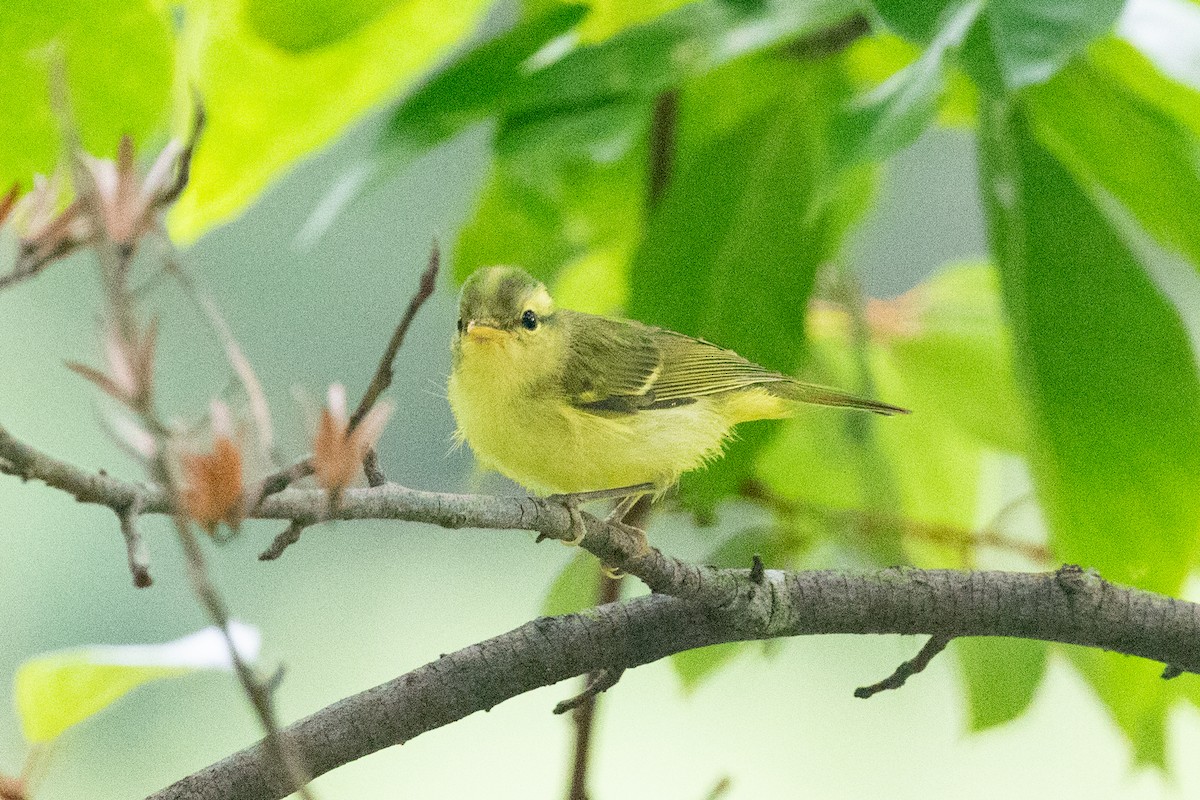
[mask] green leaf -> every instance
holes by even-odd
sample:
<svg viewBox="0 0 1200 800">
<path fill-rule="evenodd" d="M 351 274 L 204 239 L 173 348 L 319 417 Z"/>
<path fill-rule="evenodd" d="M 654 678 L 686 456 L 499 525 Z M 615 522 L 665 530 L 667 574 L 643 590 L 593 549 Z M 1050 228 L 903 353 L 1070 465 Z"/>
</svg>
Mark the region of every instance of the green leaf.
<svg viewBox="0 0 1200 800">
<path fill-rule="evenodd" d="M 753 3 L 737 3 L 726 0 L 701 0 L 658 17 L 600 43 L 575 49 L 543 68 L 533 71 L 514 91 L 507 106 L 508 114 L 526 116 L 549 112 L 559 114 L 587 110 L 606 103 L 636 97 L 651 98 L 693 76 L 703 74 L 741 56 L 756 52 L 841 20 L 856 11 L 854 4 L 845 0 L 765 0 Z"/>
<path fill-rule="evenodd" d="M 1122 202 L 1156 238 L 1187 256 L 1193 265 L 1200 270 L 1200 227 L 1194 223 L 1200 216 L 1200 164 L 1197 160 L 1197 138 L 1184 126 L 1086 63 L 1077 62 L 1048 82 L 1025 93 L 1031 122 L 1039 141 L 1065 165 L 1086 189 L 1098 185 Z"/>
<path fill-rule="evenodd" d="M 391 156 L 405 162 L 465 129 L 498 113 L 503 106 L 504 97 L 525 77 L 527 60 L 554 39 L 577 25 L 587 12 L 586 6 L 573 4 L 561 5 L 556 3 L 545 13 L 521 22 L 505 33 L 473 49 L 438 74 L 399 106 L 391 118 L 382 145 Z"/>
<path fill-rule="evenodd" d="M 610 286 L 609 300 L 615 283 L 621 285 L 615 296 L 622 297 L 629 255 L 641 233 L 644 185 L 642 160 L 632 154 L 613 164 L 598 164 L 586 159 L 526 157 L 517 153 L 497 156 L 475 213 L 461 230 L 455 250 L 455 275 L 461 279 L 480 266 L 502 263 L 518 264 L 549 284 L 559 269 L 573 270 L 587 261 L 594 277 L 605 276 L 604 285 Z M 595 294 L 556 297 L 563 306 L 593 312 L 615 310 L 595 302 L 605 299 Z"/>
<path fill-rule="evenodd" d="M 1045 642 L 1023 639 L 970 637 L 956 639 L 953 645 L 961 665 L 969 708 L 969 730 L 978 732 L 1007 723 L 1021 716 L 1029 707 L 1045 673 L 1048 647 Z"/>
<path fill-rule="evenodd" d="M 671 666 L 680 679 L 682 687 L 686 693 L 693 693 L 704 680 L 710 677 L 754 643 L 748 642 L 731 642 L 687 650 L 674 654 L 671 658 Z"/>
<path fill-rule="evenodd" d="M 1097 68 L 1141 99 L 1157 108 L 1188 129 L 1193 136 L 1200 136 L 1200 92 L 1195 87 L 1175 80 L 1161 72 L 1154 62 L 1128 43 L 1116 38 L 1108 38 L 1096 43 L 1089 51 L 1089 61 Z"/>
<path fill-rule="evenodd" d="M 48 68 L 55 57 L 50 44 L 56 41 L 65 60 L 73 113 L 79 126 L 84 147 L 97 155 L 113 155 L 121 135 L 130 134 L 138 145 L 145 145 L 165 121 L 174 66 L 170 28 L 166 18 L 138 0 L 98 0 L 85 3 L 0 3 L 0 110 L 0 186 L 8 187 L 15 181 L 29 189 L 34 173 L 49 174 L 56 168 L 61 147 L 58 129 L 49 104 Z"/>
<path fill-rule="evenodd" d="M 263 38 L 240 9 L 239 0 L 192 1 L 186 4 L 179 48 L 189 56 L 188 69 L 209 109 L 209 124 L 195 156 L 190 185 L 169 218 L 170 233 L 179 240 L 191 242 L 211 226 L 230 219 L 253 201 L 266 185 L 301 158 L 327 143 L 378 103 L 414 82 L 425 70 L 477 25 L 489 3 L 483 0 L 447 4 L 428 0 L 412 0 L 395 4 L 361 26 L 320 47 L 292 53 Z"/>
<path fill-rule="evenodd" d="M 595 607 L 598 603 L 600 580 L 599 564 L 594 556 L 582 550 L 570 559 L 552 583 L 542 606 L 542 614 L 549 616 L 558 616 L 568 614 Z"/>
<path fill-rule="evenodd" d="M 948 266 L 900 298 L 875 304 L 875 313 L 882 317 L 880 325 L 912 326 L 889 339 L 894 359 L 894 370 L 901 385 L 895 388 L 920 416 L 937 416 L 939 428 L 949 424 L 991 448 L 1021 454 L 1028 446 L 1027 425 L 1013 369 L 1011 336 L 1003 312 L 997 273 L 989 264 L 969 263 Z"/>
<path fill-rule="evenodd" d="M 500 139 L 528 152 L 531 141 L 544 148 L 566 147 L 576 152 L 589 150 L 591 135 L 610 142 L 614 135 L 627 140 L 645 127 L 649 104 L 659 93 L 744 54 L 767 47 L 851 13 L 851 5 L 843 0 L 808 0 L 799 4 L 774 0 L 749 9 L 720 0 L 706 0 L 658 16 L 606 40 L 531 60 L 544 46 L 579 23 L 586 9 L 579 5 L 539 4 L 531 15 L 507 33 L 471 51 L 398 108 L 383 144 L 384 151 L 408 158 L 472 124 L 494 116 L 500 118 Z M 610 156 L 598 160 L 611 161 L 623 154 L 598 144 Z M 600 17 L 611 16 L 612 9 L 601 9 Z"/>
<path fill-rule="evenodd" d="M 247 0 L 242 9 L 247 25 L 261 38 L 291 53 L 300 54 L 330 45 L 358 31 L 381 17 L 401 0 Z"/>
<path fill-rule="evenodd" d="M 1013 89 L 1046 81 L 1068 62 L 1070 58 L 1095 40 L 1111 31 L 1126 0 L 990 0 L 982 20 L 988 29 L 1006 87 Z"/>
<path fill-rule="evenodd" d="M 832 183 L 827 168 L 829 111 L 844 95 L 844 87 L 829 65 L 794 64 L 791 75 L 775 84 L 780 91 L 758 112 L 727 133 L 680 155 L 672 182 L 649 221 L 644 240 L 634 259 L 631 277 L 631 317 L 712 340 L 769 367 L 787 372 L 797 369 L 803 348 L 805 307 L 819 266 L 838 250 L 847 224 L 861 207 L 868 173 L 851 173 L 844 183 Z M 684 492 L 691 504 L 705 512 L 750 474 L 754 450 L 766 440 L 772 426 L 759 424 L 739 430 L 740 440 L 720 462 L 685 479 Z"/>
<path fill-rule="evenodd" d="M 913 2 L 909 0 L 873 0 L 871 4 L 887 26 L 902 36 L 919 43 L 926 43 L 933 39 L 938 28 L 938 22 L 947 7 L 951 4 L 950 0 L 934 0 L 930 2 Z"/>
<path fill-rule="evenodd" d="M 834 163 L 842 166 L 865 160 L 883 160 L 912 143 L 934 119 L 945 80 L 946 62 L 951 52 L 958 47 L 983 7 L 983 0 L 970 0 L 946 8 L 947 17 L 933 40 L 918 59 L 893 75 L 875 89 L 851 102 L 835 120 Z"/>
<path fill-rule="evenodd" d="M 986 105 L 982 156 L 991 235 L 1031 416 L 1034 478 L 1058 558 L 1096 569 L 1109 580 L 1176 595 L 1196 552 L 1200 502 L 1196 487 L 1200 467 L 1200 387 L 1190 346 L 1179 316 L 1148 277 L 1141 264 L 1065 168 L 1034 139 L 1023 116 L 997 101 Z"/>
<path fill-rule="evenodd" d="M 19 667 L 14 680 L 14 695 L 26 739 L 34 744 L 52 741 L 70 727 L 94 715 L 133 689 L 156 680 L 184 675 L 199 670 L 231 670 L 233 665 L 223 636 L 216 628 L 208 628 L 178 640 L 158 645 L 96 646 L 46 654 L 26 661 Z M 259 644 L 259 632 L 250 626 L 232 622 L 231 632 L 239 652 L 246 661 L 256 660 Z"/>
<path fill-rule="evenodd" d="M 640 2 L 594 2 L 586 20 L 579 28 L 577 32 L 581 42 L 590 43 L 601 41 L 632 27 L 644 24 L 659 16 L 696 1 L 694 0 L 640 0 Z M 527 0 L 523 5 L 527 16 L 541 12 L 547 7 L 553 7 L 560 4 L 560 0 Z"/>
<path fill-rule="evenodd" d="M 878 397 L 914 410 L 912 416 L 888 419 L 848 415 L 845 411 L 808 409 L 785 423 L 779 437 L 761 455 L 756 474 L 779 496 L 824 515 L 824 524 L 815 525 L 816 534 L 840 538 L 877 561 L 895 564 L 897 552 L 889 557 L 888 536 L 902 537 L 905 553 L 917 564 L 960 568 L 971 564 L 973 532 L 978 522 L 982 460 L 987 449 L 1021 451 L 1027 446 L 1025 420 L 1015 382 L 1008 331 L 1002 315 L 995 271 L 983 264 L 961 264 L 945 268 L 908 293 L 889 301 L 870 300 L 865 311 L 867 360 Z M 823 303 L 809 316 L 811 349 L 817 381 L 853 389 L 858 381 L 850 316 L 843 310 Z"/>
<path fill-rule="evenodd" d="M 977 81 L 994 90 L 991 69 L 996 69 L 995 78 L 1006 88 L 1015 89 L 1047 80 L 1075 54 L 1112 29 L 1126 0 L 988 0 L 966 43 L 965 55 Z M 946 11 L 952 4 L 949 0 L 915 3 L 904 0 L 875 0 L 875 8 L 888 25 L 902 35 L 921 43 L 932 42 Z"/>
<path fill-rule="evenodd" d="M 1166 725 L 1168 709 L 1180 691 L 1176 681 L 1165 681 L 1160 678 L 1164 665 L 1142 659 L 1079 647 L 1069 647 L 1064 649 L 1073 664 L 1095 690 L 1116 724 L 1132 743 L 1135 765 L 1166 769 Z"/>
</svg>

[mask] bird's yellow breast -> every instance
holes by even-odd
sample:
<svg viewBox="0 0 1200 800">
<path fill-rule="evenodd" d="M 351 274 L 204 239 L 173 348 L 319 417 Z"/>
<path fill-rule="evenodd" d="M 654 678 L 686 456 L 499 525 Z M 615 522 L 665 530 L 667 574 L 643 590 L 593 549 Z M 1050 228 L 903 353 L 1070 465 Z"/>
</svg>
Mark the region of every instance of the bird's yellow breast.
<svg viewBox="0 0 1200 800">
<path fill-rule="evenodd" d="M 463 342 L 449 381 L 448 397 L 457 421 L 459 438 L 470 444 L 480 462 L 538 493 L 575 493 L 651 483 L 664 490 L 676 481 L 679 475 L 718 455 L 736 419 L 724 398 L 702 398 L 690 405 L 618 415 L 596 414 L 573 407 L 551 382 L 531 377 L 518 349 L 501 343 Z M 750 402 L 745 396 L 738 403 Z"/>
</svg>

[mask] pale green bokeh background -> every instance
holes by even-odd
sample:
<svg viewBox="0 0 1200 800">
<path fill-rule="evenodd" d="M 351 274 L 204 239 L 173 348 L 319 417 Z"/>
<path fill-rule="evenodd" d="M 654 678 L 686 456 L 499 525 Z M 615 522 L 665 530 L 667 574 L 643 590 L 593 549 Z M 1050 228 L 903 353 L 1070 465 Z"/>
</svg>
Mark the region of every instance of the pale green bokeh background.
<svg viewBox="0 0 1200 800">
<path fill-rule="evenodd" d="M 1200 716 L 1189 706 L 1174 711 L 1169 739 L 1174 778 L 1131 772 L 1129 749 L 1092 694 L 1058 658 L 1028 715 L 1000 730 L 969 737 L 953 658 L 944 655 L 905 688 L 865 702 L 852 698 L 853 687 L 880 679 L 921 646 L 914 637 L 816 637 L 783 642 L 772 658 L 743 656 L 687 697 L 666 661 L 631 671 L 604 699 L 592 784 L 595 798 L 703 798 L 723 775 L 732 780 L 727 798 L 1188 797 L 1200 792 Z M 263 565 L 254 557 L 281 526 L 251 522 L 233 544 L 209 548 L 213 573 L 239 617 L 263 628 L 266 665 L 287 664 L 278 704 L 289 721 L 461 647 L 511 629 L 537 615 L 547 587 L 572 552 L 513 532 L 455 531 L 398 523 L 342 523 L 314 528 L 278 562 Z M 298 168 L 239 221 L 206 237 L 184 258 L 216 296 L 267 389 L 289 455 L 303 451 L 303 413 L 290 394 L 296 385 L 318 400 L 331 381 L 344 381 L 356 397 L 411 292 L 434 237 L 448 245 L 469 210 L 487 155 L 478 132 L 441 149 L 355 206 L 310 253 L 292 248 L 294 235 L 329 183 L 366 151 L 375 128 L 370 122 L 331 152 Z M 144 520 L 155 586 L 133 590 L 113 515 L 34 484 L 0 481 L 0 675 L 11 676 L 22 659 L 46 650 L 83 644 L 166 641 L 208 624 L 186 587 L 176 544 L 161 520 Z M 97 288 L 86 257 L 55 266 L 43 277 L 0 295 L 0 420 L 18 436 L 80 465 L 138 476 L 97 425 L 98 394 L 61 366 L 66 359 L 96 362 Z M 231 676 L 200 676 L 143 688 L 63 737 L 38 797 L 100 799 L 142 796 L 253 741 L 260 734 Z M 564 793 L 570 721 L 549 714 L 555 702 L 577 691 L 573 683 L 543 689 L 333 772 L 315 783 L 321 798 L 555 798 Z M 940 131 L 893 161 L 882 202 L 850 251 L 875 293 L 896 293 L 942 262 L 983 251 L 969 138 Z M 499 479 L 475 479 L 468 454 L 448 450 L 452 421 L 441 394 L 454 315 L 452 289 L 446 280 L 421 314 L 401 354 L 392 397 L 399 407 L 380 447 L 391 479 L 429 489 L 515 491 Z M 228 383 L 227 368 L 201 317 L 169 287 L 154 297 L 164 317 L 161 382 L 168 407 L 193 414 Z M 694 530 L 680 517 L 659 517 L 650 535 L 666 552 L 698 560 L 748 512 L 733 509 L 715 529 Z M 0 706 L 0 772 L 18 770 L 24 750 L 11 702 Z"/>
</svg>

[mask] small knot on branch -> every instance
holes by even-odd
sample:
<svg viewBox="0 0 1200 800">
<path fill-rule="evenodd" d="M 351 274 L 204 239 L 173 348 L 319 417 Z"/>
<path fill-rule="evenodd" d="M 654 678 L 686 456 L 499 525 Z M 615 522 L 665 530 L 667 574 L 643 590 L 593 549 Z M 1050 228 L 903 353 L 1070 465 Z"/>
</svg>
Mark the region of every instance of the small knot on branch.
<svg viewBox="0 0 1200 800">
<path fill-rule="evenodd" d="M 752 563 L 749 575 L 751 581 L 757 584 L 762 584 L 765 577 L 765 568 L 760 555 L 756 553 L 752 557 Z"/>
<path fill-rule="evenodd" d="M 1162 680 L 1170 680 L 1178 677 L 1186 671 L 1178 666 L 1170 664 L 1166 664 L 1161 675 Z"/>
<path fill-rule="evenodd" d="M 1078 594 L 1093 588 L 1099 587 L 1104 582 L 1094 570 L 1086 570 L 1078 564 L 1063 564 L 1054 574 L 1055 580 L 1059 587 L 1069 594 Z"/>
</svg>

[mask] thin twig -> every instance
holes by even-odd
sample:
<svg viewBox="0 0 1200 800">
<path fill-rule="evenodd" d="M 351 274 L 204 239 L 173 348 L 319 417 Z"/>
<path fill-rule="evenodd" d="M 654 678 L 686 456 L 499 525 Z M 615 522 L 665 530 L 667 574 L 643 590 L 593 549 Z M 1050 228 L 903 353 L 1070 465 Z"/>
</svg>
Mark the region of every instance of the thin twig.
<svg viewBox="0 0 1200 800">
<path fill-rule="evenodd" d="M 426 270 L 421 277 L 418 289 L 411 299 L 404 315 L 393 334 L 368 388 L 350 418 L 347 431 L 353 431 L 361 422 L 393 379 L 393 363 L 417 312 L 433 293 L 440 264 L 440 252 L 435 242 Z M 313 466 L 307 456 L 299 461 L 266 477 L 262 482 L 252 507 L 257 507 L 270 496 L 284 490 L 293 483 L 313 474 Z M 378 462 L 377 454 L 373 447 L 368 449 L 364 459 L 364 470 L 370 486 L 377 486 L 387 482 Z"/>
<path fill-rule="evenodd" d="M 153 583 L 148 570 L 148 553 L 137 527 L 138 518 L 144 505 L 144 496 L 138 493 L 126 507 L 117 512 L 120 528 L 125 542 L 129 567 L 135 588 L 147 588 Z"/>
<path fill-rule="evenodd" d="M 724 796 L 732 787 L 732 781 L 728 775 L 724 775 L 718 780 L 705 798 L 705 800 L 718 800 Z"/>
<path fill-rule="evenodd" d="M 579 708 L 590 701 L 594 701 L 597 695 L 606 691 L 616 685 L 625 671 L 624 667 L 605 667 L 591 673 L 584 690 L 575 696 L 560 702 L 553 709 L 554 715 L 560 715 Z"/>
<path fill-rule="evenodd" d="M 374 405 L 383 391 L 387 389 L 394 377 L 393 363 L 406 335 L 407 331 L 420 308 L 433 293 L 440 264 L 440 253 L 436 242 L 432 249 L 426 270 L 422 273 L 418 290 L 411 299 L 404 315 L 394 331 L 377 369 L 364 395 L 349 421 L 349 430 L 354 430 Z"/>
<path fill-rule="evenodd" d="M 369 486 L 374 487 L 382 486 L 387 483 L 387 478 L 380 464 L 377 451 L 374 446 L 367 448 L 363 461 L 363 470 Z"/>
<path fill-rule="evenodd" d="M 933 634 L 914 658 L 901 664 L 892 674 L 883 680 L 871 685 L 858 688 L 854 691 L 854 697 L 862 699 L 867 699 L 882 691 L 898 689 L 904 685 L 908 678 L 923 671 L 933 659 L 937 655 L 945 649 L 954 636 L 949 634 Z"/>
<path fill-rule="evenodd" d="M 311 779 L 295 748 L 281 737 L 271 697 L 237 649 L 230 628 L 230 614 L 208 572 L 204 555 L 183 505 L 183 492 L 172 460 L 173 446 L 171 431 L 156 411 L 153 389 L 153 362 L 128 370 L 135 384 L 125 403 L 155 440 L 154 454 L 148 464 L 151 475 L 162 488 L 184 554 L 189 580 L 195 595 L 225 639 L 236 674 L 266 736 L 267 747 L 288 779 L 291 789 L 304 798 L 313 797 L 307 786 Z M 64 69 L 60 58 L 52 82 L 52 99 L 71 155 L 77 198 L 83 213 L 91 218 L 92 246 L 98 257 L 110 322 L 126 357 L 143 351 L 147 336 L 139 333 L 134 300 L 128 285 L 129 266 L 138 240 L 117 242 L 112 239 L 105 217 L 104 200 L 95 176 L 87 167 L 67 98 Z M 119 171 L 127 167 L 131 170 L 132 153 L 123 152 L 117 175 L 116 202 L 129 193 L 132 177 Z M 180 165 L 180 175 L 187 176 L 187 166 Z M 122 147 L 131 147 L 125 139 Z"/>
<path fill-rule="evenodd" d="M 257 492 L 251 493 L 257 500 L 250 504 L 251 509 L 256 509 L 270 496 L 286 489 L 294 483 L 312 475 L 314 470 L 310 457 L 306 457 L 268 476 L 261 481 Z"/>
<path fill-rule="evenodd" d="M 298 542 L 304 530 L 310 523 L 299 520 L 292 520 L 286 528 L 275 537 L 267 548 L 261 552 L 257 559 L 261 561 L 277 560 L 288 547 Z"/>
<path fill-rule="evenodd" d="M 758 503 L 785 517 L 802 517 L 813 518 L 836 528 L 845 527 L 845 523 L 852 523 L 855 530 L 871 531 L 899 526 L 903 536 L 919 539 L 950 546 L 977 548 L 989 548 L 1015 553 L 1035 562 L 1045 564 L 1051 562 L 1051 553 L 1045 545 L 1013 539 L 995 529 L 996 520 L 978 532 L 946 524 L 930 523 L 856 509 L 833 509 L 805 501 L 782 497 L 760 481 L 748 480 L 743 483 L 739 491 L 741 497 Z"/>
</svg>

